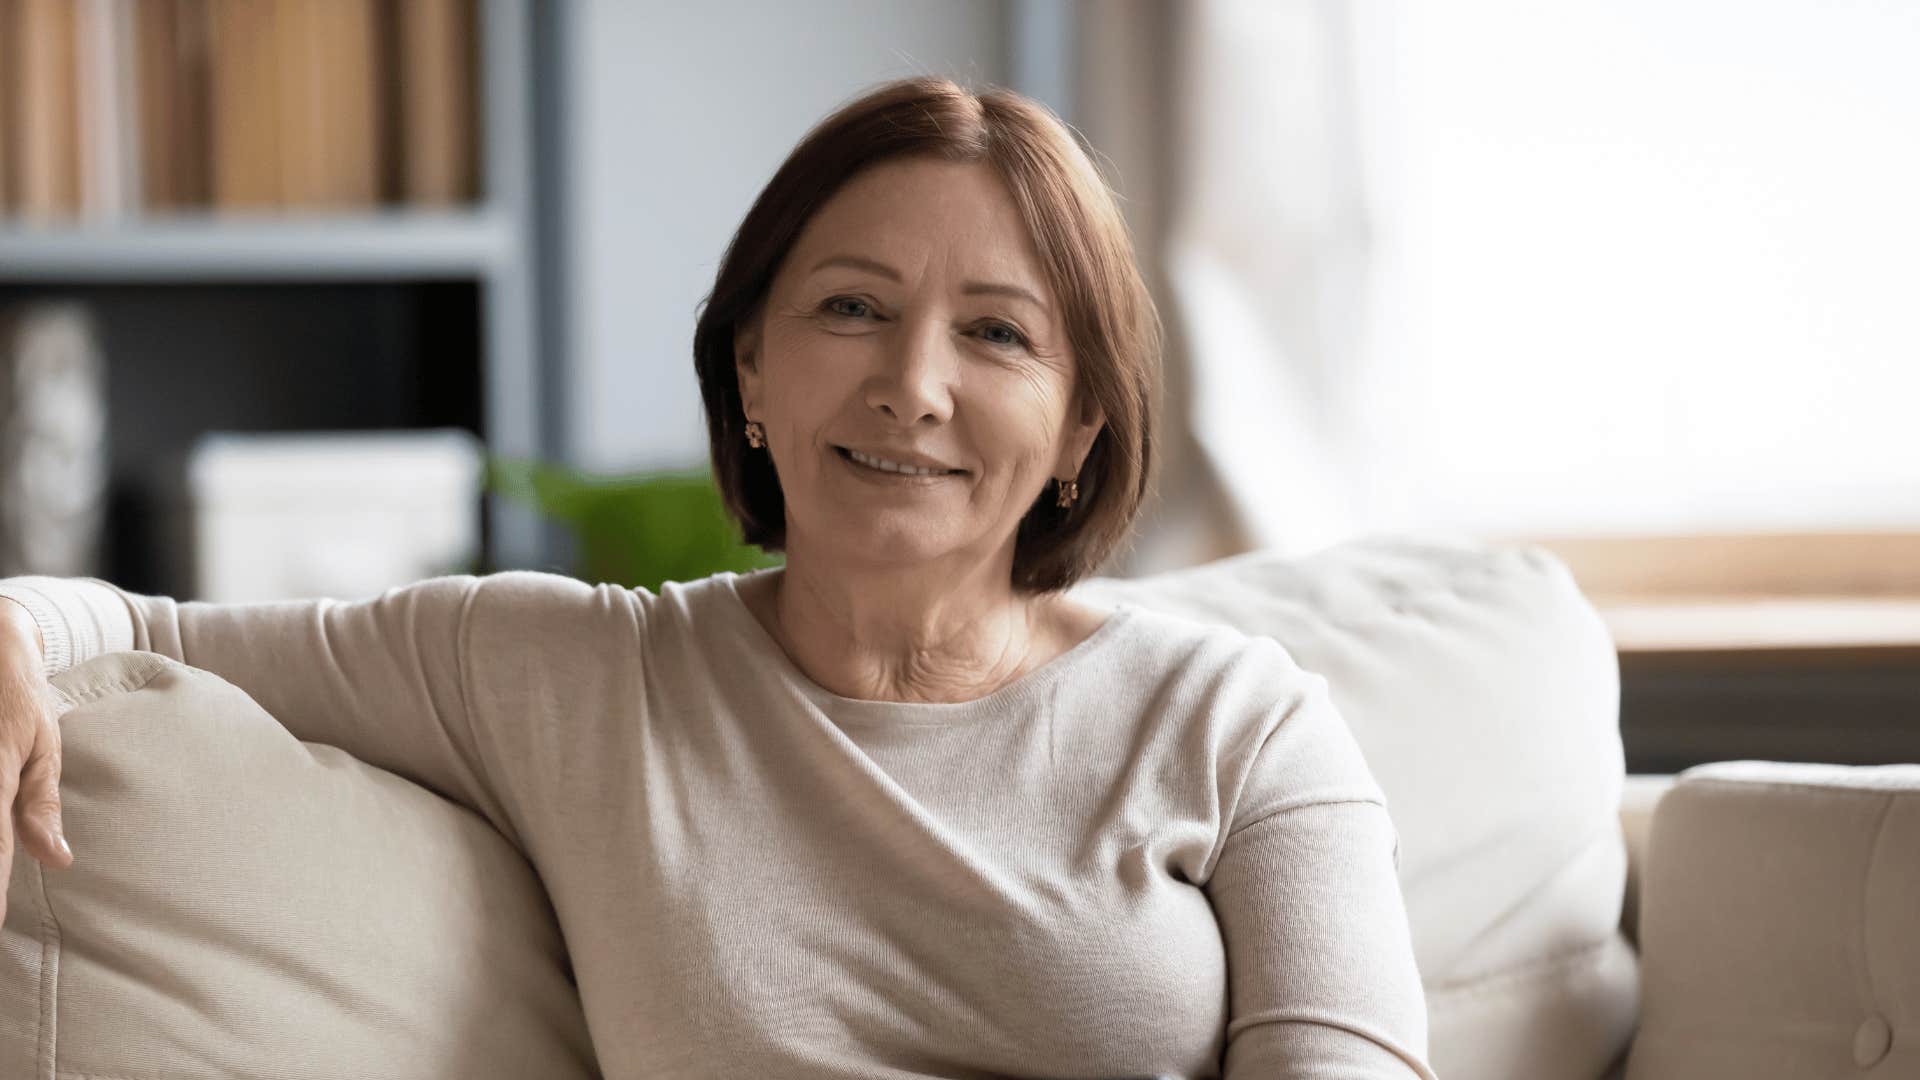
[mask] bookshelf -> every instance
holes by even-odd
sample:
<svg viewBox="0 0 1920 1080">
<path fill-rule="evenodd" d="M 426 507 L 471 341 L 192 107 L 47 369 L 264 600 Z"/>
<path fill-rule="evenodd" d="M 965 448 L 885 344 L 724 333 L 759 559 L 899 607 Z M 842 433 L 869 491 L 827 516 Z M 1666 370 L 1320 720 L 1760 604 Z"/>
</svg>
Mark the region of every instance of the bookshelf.
<svg viewBox="0 0 1920 1080">
<path fill-rule="evenodd" d="M 181 214 L 109 225 L 80 225 L 52 228 L 11 223 L 0 226 L 0 282 L 67 281 L 197 281 L 243 276 L 250 279 L 403 280 L 454 276 L 480 278 L 499 271 L 520 256 L 511 218 L 491 210 L 409 211 L 305 216 Z"/>
<path fill-rule="evenodd" d="M 536 223 L 538 79 L 545 20 L 532 0 L 475 0 L 474 16 L 475 169 L 479 198 L 454 206 L 387 205 L 355 209 L 252 209 L 131 211 L 103 220 L 0 219 L 0 304 L 51 297 L 77 300 L 96 314 L 107 363 L 112 483 L 106 572 L 136 589 L 186 596 L 176 477 L 189 440 L 201 430 L 378 429 L 458 425 L 476 433 L 492 454 L 553 458 L 559 439 L 541 366 L 543 259 Z M 485 568 L 549 566 L 561 540 L 526 509 L 490 497 L 479 507 Z M 145 562 L 131 549 L 141 544 L 167 549 Z"/>
</svg>

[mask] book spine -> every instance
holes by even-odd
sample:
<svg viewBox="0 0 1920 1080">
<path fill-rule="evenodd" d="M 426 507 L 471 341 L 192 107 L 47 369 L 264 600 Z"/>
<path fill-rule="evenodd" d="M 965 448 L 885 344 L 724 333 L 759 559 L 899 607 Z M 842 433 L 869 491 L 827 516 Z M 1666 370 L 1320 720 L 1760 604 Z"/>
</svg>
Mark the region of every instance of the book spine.
<svg viewBox="0 0 1920 1080">
<path fill-rule="evenodd" d="M 278 0 L 279 31 L 282 188 L 287 206 L 309 208 L 365 207 L 378 202 L 381 167 L 379 128 L 376 7 L 372 0 Z"/>
<path fill-rule="evenodd" d="M 0 0 L 0 216 L 12 216 L 17 200 L 18 183 L 15 175 L 18 159 L 16 143 L 16 117 L 19 95 L 15 84 L 19 67 L 17 43 L 18 0 Z"/>
<path fill-rule="evenodd" d="M 205 207 L 212 203 L 212 88 L 211 77 L 212 19 L 208 0 L 169 0 L 172 7 L 170 101 L 171 141 L 169 183 L 175 206 Z"/>
<path fill-rule="evenodd" d="M 402 134 L 402 194 L 407 202 L 428 205 L 467 203 L 475 198 L 476 155 L 475 60 L 477 43 L 473 0 L 417 0 L 401 5 L 399 25 L 400 107 Z"/>
<path fill-rule="evenodd" d="M 139 149 L 142 166 L 141 196 L 145 206 L 162 210 L 182 204 L 176 189 L 175 156 L 180 150 L 176 128 L 177 93 L 176 46 L 176 21 L 179 15 L 174 0 L 141 0 L 135 7 L 136 31 L 135 64 L 139 114 Z"/>
<path fill-rule="evenodd" d="M 141 197 L 143 168 L 140 151 L 140 118 L 137 76 L 137 22 L 135 12 L 139 0 L 109 0 L 110 14 L 112 81 L 116 122 L 114 130 L 115 175 L 114 186 L 121 214 L 138 214 L 143 202 Z"/>
<path fill-rule="evenodd" d="M 76 39 L 75 10 L 69 0 L 19 0 L 18 77 L 19 208 L 23 218 L 46 220 L 73 216 L 79 204 L 78 161 L 76 147 Z"/>
<path fill-rule="evenodd" d="M 113 219 L 125 215 L 133 205 L 127 182 L 126 140 L 131 126 L 124 110 L 131 98 L 123 87 L 126 68 L 121 18 L 130 15 L 121 0 L 74 0 L 76 34 L 75 67 L 76 121 L 75 140 L 78 157 L 79 208 L 81 216 L 91 219 Z"/>
<path fill-rule="evenodd" d="M 283 204 L 278 22 L 281 5 L 273 0 L 209 0 L 211 194 L 215 205 L 224 209 L 252 209 L 276 207 Z"/>
</svg>

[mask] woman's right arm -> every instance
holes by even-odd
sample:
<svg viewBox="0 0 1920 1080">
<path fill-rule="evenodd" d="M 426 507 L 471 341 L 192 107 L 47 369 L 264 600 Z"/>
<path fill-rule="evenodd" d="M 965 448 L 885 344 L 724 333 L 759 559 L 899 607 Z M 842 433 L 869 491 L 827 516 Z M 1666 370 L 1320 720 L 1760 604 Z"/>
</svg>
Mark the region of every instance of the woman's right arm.
<svg viewBox="0 0 1920 1080">
<path fill-rule="evenodd" d="M 523 851 L 524 806 L 544 782 L 541 774 L 552 735 L 524 711 L 530 683 L 601 635 L 595 612 L 634 626 L 625 591 L 544 572 L 510 571 L 484 576 L 448 575 L 390 588 L 378 596 L 352 600 L 312 599 L 235 604 L 188 601 L 130 593 L 98 578 L 0 578 L 0 595 L 24 605 L 42 638 L 47 676 L 103 653 L 131 649 L 155 652 L 217 675 L 243 690 L 299 739 L 336 746 L 358 758 L 421 784 L 480 813 Z"/>
</svg>

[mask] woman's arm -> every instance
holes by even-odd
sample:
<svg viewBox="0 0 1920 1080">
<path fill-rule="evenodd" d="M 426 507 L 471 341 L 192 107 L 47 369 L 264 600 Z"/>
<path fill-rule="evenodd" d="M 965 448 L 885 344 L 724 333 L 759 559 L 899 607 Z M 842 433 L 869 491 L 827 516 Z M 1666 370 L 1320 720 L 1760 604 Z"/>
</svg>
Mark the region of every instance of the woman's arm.
<svg viewBox="0 0 1920 1080">
<path fill-rule="evenodd" d="M 1333 705 L 1325 677 L 1301 670 L 1269 641 L 1247 661 L 1284 680 L 1283 701 L 1246 730 L 1222 762 L 1224 835 L 1204 887 L 1218 919 L 1227 953 L 1230 1013 L 1224 1067 L 1225 1080 L 1435 1080 L 1428 1059 L 1428 1018 L 1397 870 L 1397 835 L 1382 794 L 1350 730 Z"/>
<path fill-rule="evenodd" d="M 523 850 L 524 799 L 543 784 L 539 771 L 550 763 L 545 744 L 557 733 L 521 708 L 522 686 L 571 647 L 576 651 L 597 625 L 581 617 L 592 607 L 605 611 L 616 596 L 559 575 L 515 571 L 485 576 L 443 576 L 389 589 L 376 597 L 217 604 L 130 593 L 97 578 L 20 577 L 0 580 L 0 595 L 23 603 L 43 636 L 49 676 L 101 653 L 129 649 L 155 652 L 219 676 L 243 690 L 299 739 L 340 747 L 363 761 L 407 777 L 481 814 Z"/>
<path fill-rule="evenodd" d="M 1395 833 L 1382 804 L 1358 801 L 1306 805 L 1279 811 L 1239 829 L 1228 838 L 1206 890 L 1220 922 L 1228 958 L 1230 1015 L 1224 1077 L 1292 1080 L 1435 1080 L 1427 1061 L 1427 1013 L 1395 867 Z"/>
</svg>

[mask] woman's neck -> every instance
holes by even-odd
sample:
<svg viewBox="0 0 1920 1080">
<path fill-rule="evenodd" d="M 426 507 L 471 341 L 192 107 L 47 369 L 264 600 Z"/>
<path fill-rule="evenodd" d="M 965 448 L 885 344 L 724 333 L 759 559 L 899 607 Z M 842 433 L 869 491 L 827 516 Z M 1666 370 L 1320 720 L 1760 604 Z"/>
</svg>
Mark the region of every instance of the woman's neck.
<svg viewBox="0 0 1920 1080">
<path fill-rule="evenodd" d="M 963 702 L 985 697 L 1065 650 L 1053 603 L 1012 590 L 1010 567 L 983 566 L 956 574 L 918 569 L 820 569 L 816 562 L 790 552 L 786 567 L 762 576 L 763 592 L 747 598 L 750 606 L 799 668 L 821 687 L 845 698 L 905 702 Z"/>
</svg>

